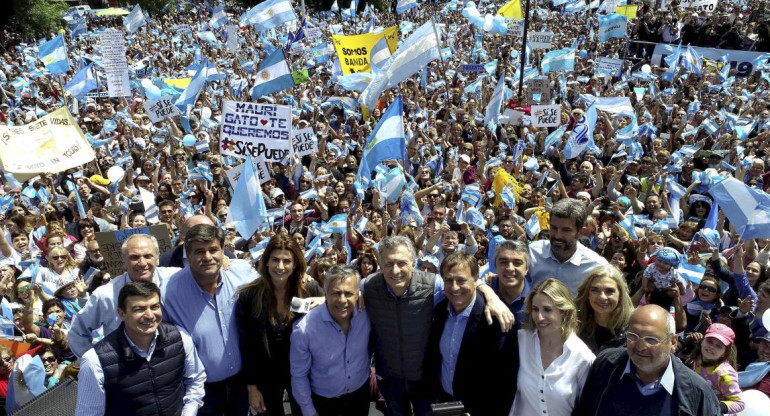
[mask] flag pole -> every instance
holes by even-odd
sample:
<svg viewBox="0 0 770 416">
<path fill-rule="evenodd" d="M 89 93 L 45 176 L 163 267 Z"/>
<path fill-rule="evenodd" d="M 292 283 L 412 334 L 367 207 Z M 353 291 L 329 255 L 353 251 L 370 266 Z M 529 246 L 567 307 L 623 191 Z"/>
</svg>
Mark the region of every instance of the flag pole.
<svg viewBox="0 0 770 416">
<path fill-rule="evenodd" d="M 528 28 L 530 9 L 530 0 L 526 0 L 526 4 L 524 16 L 524 24 L 522 42 L 522 48 L 521 52 L 519 81 L 518 98 L 519 103 L 523 102 L 522 101 L 523 95 L 523 87 L 524 77 L 527 40 Z"/>
<path fill-rule="evenodd" d="M 439 50 L 439 55 L 440 61 L 442 65 L 442 70 L 445 77 L 447 71 L 446 69 L 446 65 L 444 61 L 442 52 L 441 47 L 441 41 L 435 22 L 434 18 L 430 18 L 433 30 L 437 40 L 437 46 Z M 448 88 L 448 84 L 445 79 L 445 88 L 447 96 L 447 102 L 451 101 L 451 96 L 450 92 Z M 428 67 L 426 66 L 425 70 L 427 71 Z"/>
</svg>

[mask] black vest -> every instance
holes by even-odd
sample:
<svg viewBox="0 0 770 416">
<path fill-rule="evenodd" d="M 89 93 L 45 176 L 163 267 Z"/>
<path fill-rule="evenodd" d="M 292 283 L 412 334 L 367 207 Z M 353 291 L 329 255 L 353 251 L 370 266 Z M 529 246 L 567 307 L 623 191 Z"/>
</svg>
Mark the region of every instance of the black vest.
<svg viewBox="0 0 770 416">
<path fill-rule="evenodd" d="M 102 367 L 104 375 L 104 386 L 106 397 L 106 415 L 112 416 L 119 415 L 181 415 L 185 390 L 183 381 L 185 361 L 185 353 L 180 333 L 174 325 L 163 322 L 159 325 L 155 349 L 149 362 L 135 353 L 131 348 L 124 332 L 124 324 L 108 335 L 94 347 Z"/>
<path fill-rule="evenodd" d="M 649 396 L 643 396 L 639 391 L 635 381 L 629 376 L 624 376 L 618 382 L 614 390 L 609 394 L 603 398 L 605 405 L 601 407 L 602 410 L 597 414 L 600 416 L 614 416 L 618 415 L 631 416 L 636 416 L 659 415 L 663 416 L 676 414 L 676 401 L 666 390 L 662 388 L 657 392 Z"/>
</svg>

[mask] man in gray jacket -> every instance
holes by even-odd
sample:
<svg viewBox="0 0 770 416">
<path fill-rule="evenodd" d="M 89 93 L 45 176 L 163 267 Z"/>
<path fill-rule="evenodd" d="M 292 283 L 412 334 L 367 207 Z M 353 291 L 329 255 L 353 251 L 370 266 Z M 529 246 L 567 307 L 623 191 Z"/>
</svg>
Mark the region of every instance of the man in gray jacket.
<svg viewBox="0 0 770 416">
<path fill-rule="evenodd" d="M 365 279 L 361 287 L 370 320 L 376 371 L 380 388 L 391 416 L 410 415 L 413 411 L 416 416 L 431 414 L 427 382 L 423 369 L 424 357 L 426 353 L 435 305 L 444 299 L 443 279 L 437 279 L 436 275 L 423 272 L 415 269 L 416 252 L 411 240 L 401 236 L 384 238 L 379 245 L 379 262 L 381 270 Z M 485 312 L 487 320 L 492 324 L 492 316 L 496 317 L 506 332 L 513 326 L 513 316 L 507 306 L 496 296 L 491 288 L 483 284 L 477 288 L 486 297 L 487 305 Z"/>
</svg>

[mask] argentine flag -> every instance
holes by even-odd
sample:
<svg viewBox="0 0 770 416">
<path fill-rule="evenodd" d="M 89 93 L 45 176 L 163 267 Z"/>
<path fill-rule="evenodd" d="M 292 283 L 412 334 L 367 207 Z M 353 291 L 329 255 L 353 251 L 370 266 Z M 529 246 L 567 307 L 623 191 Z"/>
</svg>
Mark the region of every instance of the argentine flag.
<svg viewBox="0 0 770 416">
<path fill-rule="evenodd" d="M 344 234 L 347 229 L 347 214 L 338 214 L 330 218 L 328 222 L 323 225 L 322 230 L 323 232 L 332 233 L 337 233 Z"/>
<path fill-rule="evenodd" d="M 765 238 L 770 237 L 770 195 L 748 186 L 738 179 L 730 178 L 709 186 L 709 192 L 729 220 L 731 224 L 744 241 L 753 238 Z"/>
<path fill-rule="evenodd" d="M 256 81 L 251 91 L 251 99 L 253 100 L 294 86 L 293 78 L 282 49 L 277 49 L 261 63 L 257 71 Z"/>
<path fill-rule="evenodd" d="M 67 56 L 67 51 L 64 42 L 63 36 L 60 34 L 54 38 L 39 47 L 39 57 L 51 74 L 57 74 L 69 72 L 69 64 Z"/>
<path fill-rule="evenodd" d="M 397 4 L 396 10 L 397 14 L 401 14 L 410 9 L 418 7 L 416 0 L 399 0 Z"/>
<path fill-rule="evenodd" d="M 97 88 L 97 81 L 93 71 L 93 64 L 90 64 L 80 69 L 72 78 L 71 81 L 64 86 L 65 91 L 69 93 L 73 98 L 81 99 L 89 92 Z"/>
<path fill-rule="evenodd" d="M 145 17 L 140 7 L 137 3 L 133 9 L 124 19 L 124 26 L 129 33 L 134 33 L 137 29 L 145 24 Z"/>
<path fill-rule="evenodd" d="M 500 107 L 502 103 L 505 79 L 504 75 L 501 75 L 490 100 L 487 108 L 484 120 L 485 125 L 489 126 L 493 129 L 497 126 L 500 114 Z"/>
<path fill-rule="evenodd" d="M 568 71 L 573 71 L 575 62 L 575 48 L 567 48 L 551 51 L 545 54 L 541 62 L 542 74 L 545 74 L 549 72 Z"/>
<path fill-rule="evenodd" d="M 291 21 L 298 20 L 289 0 L 269 0 L 259 4 L 250 10 L 241 17 L 241 25 L 251 25 L 255 26 L 257 30 L 262 31 L 277 27 Z"/>
<path fill-rule="evenodd" d="M 530 240 L 534 239 L 541 231 L 540 223 L 539 222 L 539 217 L 533 213 L 530 218 L 525 225 L 525 229 Z"/>
<path fill-rule="evenodd" d="M 605 42 L 613 38 L 626 38 L 627 36 L 626 32 L 627 20 L 626 16 L 613 13 L 605 16 L 599 15 L 598 20 L 599 27 L 598 30 L 598 37 L 600 42 Z"/>
<path fill-rule="evenodd" d="M 368 139 L 363 149 L 363 157 L 359 174 L 364 178 L 368 179 L 372 170 L 383 161 L 393 159 L 400 160 L 404 160 L 406 155 L 403 116 L 403 105 L 402 98 L 399 94 L 384 114 Z"/>
<path fill-rule="evenodd" d="M 391 53 L 388 47 L 385 36 L 383 36 L 374 46 L 371 50 L 370 57 L 371 66 L 373 67 L 372 72 L 374 72 L 380 69 L 382 64 L 389 58 L 391 57 Z"/>
<path fill-rule="evenodd" d="M 226 14 L 225 14 L 223 6 L 218 6 L 214 11 L 212 17 L 210 21 L 210 25 L 215 29 L 219 29 L 222 25 L 227 24 L 229 20 Z"/>
<path fill-rule="evenodd" d="M 70 33 L 71 37 L 76 38 L 81 35 L 83 35 L 87 34 L 87 29 L 85 17 L 75 23 Z"/>
</svg>

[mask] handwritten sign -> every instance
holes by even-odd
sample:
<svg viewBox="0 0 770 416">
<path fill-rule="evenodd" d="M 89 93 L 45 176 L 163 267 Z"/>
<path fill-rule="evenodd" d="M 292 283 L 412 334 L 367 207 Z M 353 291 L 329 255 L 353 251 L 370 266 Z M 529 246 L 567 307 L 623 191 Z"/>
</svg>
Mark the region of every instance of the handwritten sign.
<svg viewBox="0 0 770 416">
<path fill-rule="evenodd" d="M 679 10 L 691 10 L 697 13 L 710 13 L 716 10 L 717 4 L 720 2 L 717 0 L 682 0 L 679 5 Z"/>
<path fill-rule="evenodd" d="M 294 154 L 298 156 L 303 156 L 313 154 L 318 152 L 318 143 L 316 135 L 312 127 L 309 127 L 304 129 L 293 132 L 292 142 Z"/>
<path fill-rule="evenodd" d="M 534 127 L 556 127 L 560 125 L 560 105 L 535 105 L 531 107 L 531 125 Z"/>
<path fill-rule="evenodd" d="M 524 112 L 516 110 L 510 109 L 506 109 L 499 119 L 499 123 L 505 125 L 503 124 L 514 125 L 520 125 L 524 116 Z"/>
<path fill-rule="evenodd" d="M 270 171 L 268 168 L 267 163 L 262 160 L 253 159 L 254 164 L 260 184 L 263 184 L 271 179 Z M 230 169 L 225 171 L 228 180 L 233 190 L 236 186 L 237 182 L 241 177 L 244 164 L 240 164 Z"/>
<path fill-rule="evenodd" d="M 149 117 L 153 123 L 161 122 L 167 117 L 171 116 L 172 117 L 182 115 L 178 108 L 174 104 L 174 98 L 169 94 L 163 96 L 156 100 L 148 100 L 145 107 Z"/>
<path fill-rule="evenodd" d="M 527 44 L 533 49 L 550 49 L 552 46 L 552 41 L 554 36 L 554 32 L 530 32 L 527 36 Z"/>
<path fill-rule="evenodd" d="M 100 33 L 99 37 L 100 41 L 100 48 L 103 56 L 102 65 L 104 67 L 107 80 L 108 91 L 110 97 L 116 97 L 131 96 L 131 91 L 128 73 L 128 66 L 126 56 L 125 40 L 122 32 L 112 29 L 107 29 Z"/>
<path fill-rule="evenodd" d="M 224 101 L 221 127 L 220 154 L 244 158 L 248 156 L 255 158 L 263 157 L 266 162 L 279 162 L 292 151 L 291 132 L 291 110 L 290 106 L 229 101 Z"/>
<path fill-rule="evenodd" d="M 168 228 L 165 224 L 160 224 L 147 227 L 132 229 L 112 231 L 96 233 L 95 237 L 99 245 L 99 249 L 104 257 L 104 264 L 101 270 L 105 270 L 114 277 L 124 273 L 125 271 L 124 261 L 122 256 L 121 247 L 124 241 L 133 234 L 148 234 L 154 236 L 158 242 L 160 255 L 173 248 L 169 235 Z"/>
<path fill-rule="evenodd" d="M 622 69 L 623 60 L 604 57 L 601 57 L 596 61 L 594 71 L 598 74 L 604 74 L 614 76 Z"/>
<path fill-rule="evenodd" d="M 529 102 L 533 102 L 546 103 L 550 102 L 551 97 L 551 93 L 550 86 L 548 79 L 542 78 L 535 78 L 527 81 L 528 93 L 527 93 Z"/>
</svg>

